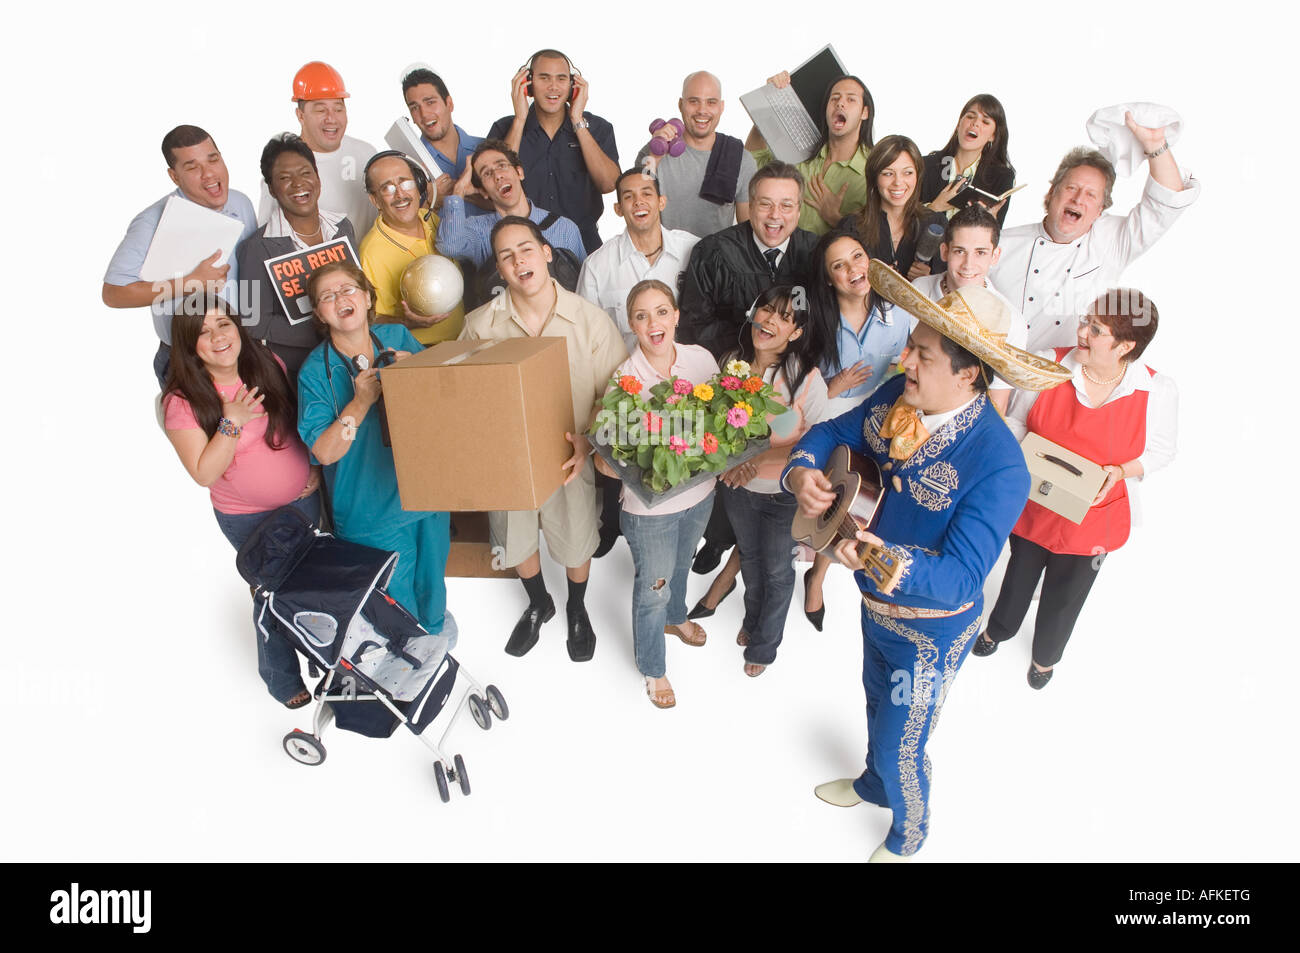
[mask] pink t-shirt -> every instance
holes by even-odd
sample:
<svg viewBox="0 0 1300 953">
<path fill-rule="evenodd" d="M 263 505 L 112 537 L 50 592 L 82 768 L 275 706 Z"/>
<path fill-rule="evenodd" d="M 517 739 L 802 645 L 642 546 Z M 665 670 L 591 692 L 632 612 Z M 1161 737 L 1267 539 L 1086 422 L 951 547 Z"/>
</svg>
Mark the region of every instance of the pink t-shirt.
<svg viewBox="0 0 1300 953">
<path fill-rule="evenodd" d="M 622 491 L 622 504 L 624 511 L 634 515 L 666 515 L 685 511 L 706 499 L 714 491 L 716 480 L 709 480 L 653 507 L 646 507 L 634 493 Z M 671 368 L 672 375 L 688 380 L 693 384 L 704 383 L 720 371 L 717 362 L 705 347 L 675 343 L 675 361 Z M 638 378 L 647 389 L 666 379 L 653 368 L 638 344 L 616 372 L 619 376 L 629 374 Z"/>
<path fill-rule="evenodd" d="M 222 476 L 209 487 L 212 506 L 222 513 L 237 515 L 268 511 L 293 501 L 302 493 L 309 477 L 310 467 L 306 448 L 295 431 L 282 435 L 283 449 L 275 452 L 264 440 L 269 418 L 264 416 L 252 420 L 244 426 L 238 439 L 234 458 Z M 165 397 L 165 430 L 201 430 L 189 401 L 174 393 Z M 231 400 L 242 384 L 216 387 L 223 400 Z"/>
</svg>

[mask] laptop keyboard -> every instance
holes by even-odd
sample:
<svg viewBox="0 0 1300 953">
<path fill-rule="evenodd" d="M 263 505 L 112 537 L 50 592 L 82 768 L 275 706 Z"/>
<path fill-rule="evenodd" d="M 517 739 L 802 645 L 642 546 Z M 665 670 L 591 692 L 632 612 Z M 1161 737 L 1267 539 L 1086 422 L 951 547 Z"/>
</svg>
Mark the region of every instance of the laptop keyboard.
<svg viewBox="0 0 1300 953">
<path fill-rule="evenodd" d="M 766 90 L 770 105 L 798 149 L 804 152 L 811 152 L 820 141 L 820 133 L 815 123 L 808 114 L 792 87 L 778 89 L 767 85 Z"/>
</svg>

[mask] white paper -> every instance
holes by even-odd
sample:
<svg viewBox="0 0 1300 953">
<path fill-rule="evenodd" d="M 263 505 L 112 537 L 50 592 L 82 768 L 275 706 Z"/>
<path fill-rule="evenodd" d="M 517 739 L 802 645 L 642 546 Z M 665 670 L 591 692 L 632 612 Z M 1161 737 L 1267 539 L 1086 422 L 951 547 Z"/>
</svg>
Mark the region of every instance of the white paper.
<svg viewBox="0 0 1300 953">
<path fill-rule="evenodd" d="M 216 264 L 218 268 L 229 261 L 243 232 L 243 223 L 237 219 L 199 205 L 185 198 L 173 195 L 168 199 L 141 269 L 140 278 L 146 281 L 164 281 L 188 274 L 199 264 L 219 249 L 222 253 Z"/>
<path fill-rule="evenodd" d="M 442 174 L 422 144 L 421 133 L 409 117 L 403 116 L 397 119 L 385 136 L 385 142 L 390 148 L 403 153 L 418 163 L 425 171 L 431 181 L 435 180 Z"/>
</svg>

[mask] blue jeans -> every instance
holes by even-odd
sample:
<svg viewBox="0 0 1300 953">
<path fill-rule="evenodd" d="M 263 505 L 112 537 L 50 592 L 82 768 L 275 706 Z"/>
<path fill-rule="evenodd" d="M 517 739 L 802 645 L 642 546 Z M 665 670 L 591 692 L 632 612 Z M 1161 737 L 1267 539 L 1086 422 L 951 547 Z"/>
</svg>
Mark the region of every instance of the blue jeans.
<svg viewBox="0 0 1300 953">
<path fill-rule="evenodd" d="M 637 666 L 642 675 L 658 678 L 665 675 L 665 625 L 681 625 L 687 620 L 686 587 L 694 552 L 703 533 L 713 506 L 713 496 L 686 510 L 664 515 L 639 515 L 621 512 L 620 525 L 633 556 L 635 571 L 632 605 L 634 643 Z"/>
<path fill-rule="evenodd" d="M 746 663 L 766 665 L 773 664 L 783 635 L 784 624 L 795 586 L 791 525 L 798 506 L 794 498 L 784 493 L 762 494 L 719 484 L 719 491 L 736 538 L 745 590 L 743 631 L 747 634 L 749 643 L 744 652 Z"/>
<path fill-rule="evenodd" d="M 254 629 L 257 648 L 258 671 L 270 694 L 279 702 L 285 703 L 304 689 L 297 652 L 287 640 L 274 634 L 265 640 L 254 624 Z M 269 511 L 249 514 L 226 514 L 214 509 L 217 522 L 223 533 L 237 551 L 241 547 L 259 523 L 269 515 Z M 318 525 L 320 512 L 320 495 L 319 491 L 302 500 L 290 504 L 312 522 L 313 526 Z"/>
</svg>

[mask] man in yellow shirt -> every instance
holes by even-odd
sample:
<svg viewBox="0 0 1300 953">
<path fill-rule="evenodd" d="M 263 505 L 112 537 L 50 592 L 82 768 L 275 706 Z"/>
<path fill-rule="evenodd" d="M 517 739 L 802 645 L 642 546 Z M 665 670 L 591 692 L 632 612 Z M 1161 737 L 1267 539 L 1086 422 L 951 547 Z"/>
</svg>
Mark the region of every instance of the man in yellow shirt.
<svg viewBox="0 0 1300 953">
<path fill-rule="evenodd" d="M 867 187 L 865 172 L 867 157 L 872 146 L 873 100 L 864 83 L 855 76 L 846 76 L 836 81 L 828 88 L 820 124 L 823 132 L 822 146 L 813 156 L 796 165 L 805 180 L 799 226 L 818 235 L 828 233 L 844 217 L 860 210 L 866 203 Z M 773 155 L 757 128 L 752 128 L 745 145 L 753 155 L 757 167 L 761 168 L 773 160 Z M 789 72 L 781 72 L 767 81 L 780 89 L 790 83 Z"/>
<path fill-rule="evenodd" d="M 429 199 L 428 181 L 417 164 L 398 151 L 377 153 L 367 164 L 364 176 L 367 193 L 379 214 L 369 232 L 362 238 L 359 251 L 362 269 L 376 289 L 375 311 L 379 322 L 405 324 L 419 342 L 427 346 L 456 338 L 463 327 L 464 311 L 460 302 L 447 314 L 428 316 L 413 312 L 401 296 L 400 281 L 403 270 L 418 257 L 439 253 L 434 240 L 439 217 L 426 205 Z"/>
</svg>

